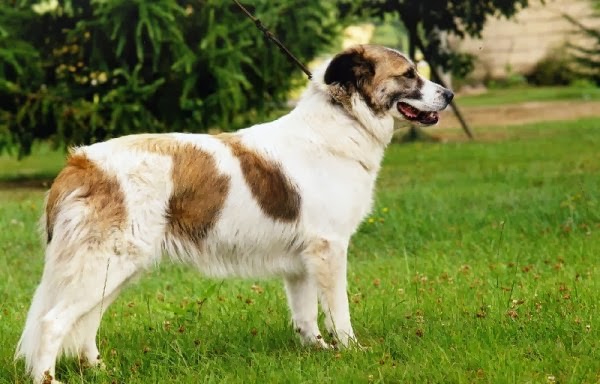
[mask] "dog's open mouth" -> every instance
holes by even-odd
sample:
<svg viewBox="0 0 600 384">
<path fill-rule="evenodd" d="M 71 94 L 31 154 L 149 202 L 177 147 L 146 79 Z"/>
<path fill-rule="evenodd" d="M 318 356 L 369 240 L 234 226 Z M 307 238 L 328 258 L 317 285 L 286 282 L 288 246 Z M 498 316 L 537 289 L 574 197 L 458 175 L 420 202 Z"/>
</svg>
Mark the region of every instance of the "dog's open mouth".
<svg viewBox="0 0 600 384">
<path fill-rule="evenodd" d="M 398 111 L 409 121 L 417 121 L 420 123 L 427 125 L 432 125 L 437 123 L 439 119 L 438 112 L 434 111 L 421 111 L 418 109 L 413 107 L 406 103 L 402 102 L 398 102 L 397 107 Z"/>
</svg>

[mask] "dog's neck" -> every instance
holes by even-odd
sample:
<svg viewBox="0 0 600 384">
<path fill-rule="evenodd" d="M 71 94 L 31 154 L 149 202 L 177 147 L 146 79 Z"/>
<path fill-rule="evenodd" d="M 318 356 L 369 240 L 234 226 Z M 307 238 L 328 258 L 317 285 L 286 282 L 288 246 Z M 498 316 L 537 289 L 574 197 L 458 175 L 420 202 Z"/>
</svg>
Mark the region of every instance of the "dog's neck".
<svg viewBox="0 0 600 384">
<path fill-rule="evenodd" d="M 323 141 L 327 146 L 326 150 L 339 156 L 356 161 L 368 172 L 376 174 L 379 169 L 386 146 L 390 143 L 393 132 L 393 118 L 375 116 L 368 106 L 357 93 L 345 98 L 335 94 L 336 88 L 327 86 L 316 77 L 305 92 L 294 113 L 300 113 L 305 122 L 324 139 Z"/>
</svg>

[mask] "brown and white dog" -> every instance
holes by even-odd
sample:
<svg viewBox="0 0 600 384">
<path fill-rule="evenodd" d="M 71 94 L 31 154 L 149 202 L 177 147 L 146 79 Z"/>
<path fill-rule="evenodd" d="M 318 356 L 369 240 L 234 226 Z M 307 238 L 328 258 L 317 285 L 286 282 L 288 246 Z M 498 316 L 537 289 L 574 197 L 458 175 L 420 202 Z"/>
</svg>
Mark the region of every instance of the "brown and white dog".
<svg viewBox="0 0 600 384">
<path fill-rule="evenodd" d="M 450 91 L 419 76 L 413 63 L 400 53 L 382 46 L 356 46 L 337 55 L 314 77 L 296 108 L 281 119 L 232 133 L 213 136 L 201 134 L 147 134 L 127 136 L 72 150 L 65 167 L 55 180 L 47 196 L 43 225 L 47 244 L 43 276 L 32 303 L 15 356 L 25 358 L 27 369 L 36 382 L 54 382 L 56 358 L 65 351 L 95 365 L 101 362 L 95 339 L 102 313 L 135 276 L 158 263 L 164 254 L 176 261 L 191 264 L 206 275 L 215 277 L 238 276 L 246 277 L 281 276 L 284 280 L 294 326 L 304 342 L 327 347 L 317 324 L 318 298 L 326 318 L 326 327 L 340 346 L 354 342 L 346 290 L 347 250 L 351 236 L 371 209 L 375 181 L 386 146 L 391 140 L 395 119 L 430 125 L 437 123 L 439 111 L 445 108 L 454 95 Z"/>
</svg>

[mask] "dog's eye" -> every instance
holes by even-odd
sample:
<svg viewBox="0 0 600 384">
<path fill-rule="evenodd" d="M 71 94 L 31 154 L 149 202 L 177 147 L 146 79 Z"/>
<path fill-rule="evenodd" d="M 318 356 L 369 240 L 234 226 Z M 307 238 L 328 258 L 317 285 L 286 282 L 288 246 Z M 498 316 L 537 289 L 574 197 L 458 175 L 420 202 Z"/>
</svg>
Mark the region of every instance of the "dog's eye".
<svg viewBox="0 0 600 384">
<path fill-rule="evenodd" d="M 416 77 L 416 72 L 414 68 L 411 68 L 403 74 L 404 77 L 410 79 L 412 79 Z"/>
</svg>

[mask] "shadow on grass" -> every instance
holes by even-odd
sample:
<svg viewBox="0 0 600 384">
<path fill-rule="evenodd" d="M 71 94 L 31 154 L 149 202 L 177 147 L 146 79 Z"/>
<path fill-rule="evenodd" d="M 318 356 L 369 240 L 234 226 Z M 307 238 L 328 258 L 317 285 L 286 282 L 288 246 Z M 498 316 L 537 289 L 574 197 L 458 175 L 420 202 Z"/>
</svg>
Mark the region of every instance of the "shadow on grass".
<svg viewBox="0 0 600 384">
<path fill-rule="evenodd" d="M 47 175 L 43 174 L 45 175 L 22 176 L 3 178 L 0 177 L 0 190 L 23 189 L 48 189 L 51 185 L 55 176 L 56 175 Z"/>
<path fill-rule="evenodd" d="M 65 150 L 52 148 L 49 143 L 41 143 L 34 145 L 31 155 L 19 160 L 16 157 L 5 154 L 0 155 L 0 190 L 8 190 L 17 188 L 28 189 L 45 189 L 49 188 L 53 180 L 64 165 L 66 154 Z"/>
</svg>

